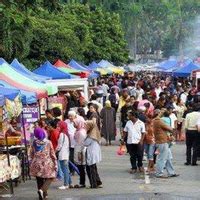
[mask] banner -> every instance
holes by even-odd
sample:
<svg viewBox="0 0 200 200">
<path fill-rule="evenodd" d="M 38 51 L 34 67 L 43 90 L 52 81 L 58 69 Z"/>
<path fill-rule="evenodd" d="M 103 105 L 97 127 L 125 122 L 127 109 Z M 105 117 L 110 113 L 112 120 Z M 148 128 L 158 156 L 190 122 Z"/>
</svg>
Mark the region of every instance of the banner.
<svg viewBox="0 0 200 200">
<path fill-rule="evenodd" d="M 40 115 L 39 114 L 39 107 L 37 106 L 27 106 L 23 107 L 23 118 L 25 130 L 26 136 L 27 141 L 30 141 L 33 135 L 34 128 L 34 124 L 37 120 L 38 121 Z"/>
</svg>

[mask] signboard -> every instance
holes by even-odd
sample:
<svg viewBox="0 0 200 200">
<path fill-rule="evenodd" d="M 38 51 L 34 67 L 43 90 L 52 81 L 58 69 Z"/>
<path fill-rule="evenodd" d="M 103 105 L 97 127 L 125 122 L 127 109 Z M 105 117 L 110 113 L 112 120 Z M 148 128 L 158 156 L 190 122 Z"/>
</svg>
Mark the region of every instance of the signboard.
<svg viewBox="0 0 200 200">
<path fill-rule="evenodd" d="M 29 141 L 30 141 L 33 135 L 34 128 L 34 124 L 37 120 L 38 121 L 40 115 L 39 114 L 39 107 L 37 106 L 26 106 L 24 107 L 23 108 L 23 116 L 25 131 L 26 135 L 26 139 Z"/>
</svg>

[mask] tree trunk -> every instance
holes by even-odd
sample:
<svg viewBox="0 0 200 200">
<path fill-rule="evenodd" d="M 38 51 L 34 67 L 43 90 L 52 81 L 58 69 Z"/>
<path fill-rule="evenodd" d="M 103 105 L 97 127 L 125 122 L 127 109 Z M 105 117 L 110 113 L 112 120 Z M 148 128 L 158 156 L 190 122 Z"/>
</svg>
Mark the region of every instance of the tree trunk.
<svg viewBox="0 0 200 200">
<path fill-rule="evenodd" d="M 137 35 L 136 26 L 135 24 L 134 31 L 134 60 L 136 60 L 137 56 Z"/>
</svg>

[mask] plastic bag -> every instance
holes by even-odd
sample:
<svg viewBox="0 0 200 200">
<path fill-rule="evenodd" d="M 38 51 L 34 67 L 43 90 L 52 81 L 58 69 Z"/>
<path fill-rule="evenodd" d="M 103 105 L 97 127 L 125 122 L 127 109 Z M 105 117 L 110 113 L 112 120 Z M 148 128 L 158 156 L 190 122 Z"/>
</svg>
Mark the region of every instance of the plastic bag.
<svg viewBox="0 0 200 200">
<path fill-rule="evenodd" d="M 126 150 L 126 146 L 124 145 L 120 145 L 120 146 L 117 151 L 117 155 L 121 155 L 120 156 L 125 154 Z"/>
</svg>

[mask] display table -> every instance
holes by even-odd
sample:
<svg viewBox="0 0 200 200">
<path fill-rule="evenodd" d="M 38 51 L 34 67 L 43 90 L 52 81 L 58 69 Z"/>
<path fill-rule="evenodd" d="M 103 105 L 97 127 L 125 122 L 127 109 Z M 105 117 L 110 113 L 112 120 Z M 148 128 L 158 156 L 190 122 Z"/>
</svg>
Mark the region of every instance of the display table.
<svg viewBox="0 0 200 200">
<path fill-rule="evenodd" d="M 19 177 L 20 175 L 21 177 L 21 165 L 20 161 L 17 156 L 10 155 L 10 166 L 9 168 L 8 163 L 7 156 L 2 154 L 1 156 L 0 154 L 0 183 L 6 182 L 7 181 L 11 179 L 13 180 Z"/>
</svg>

